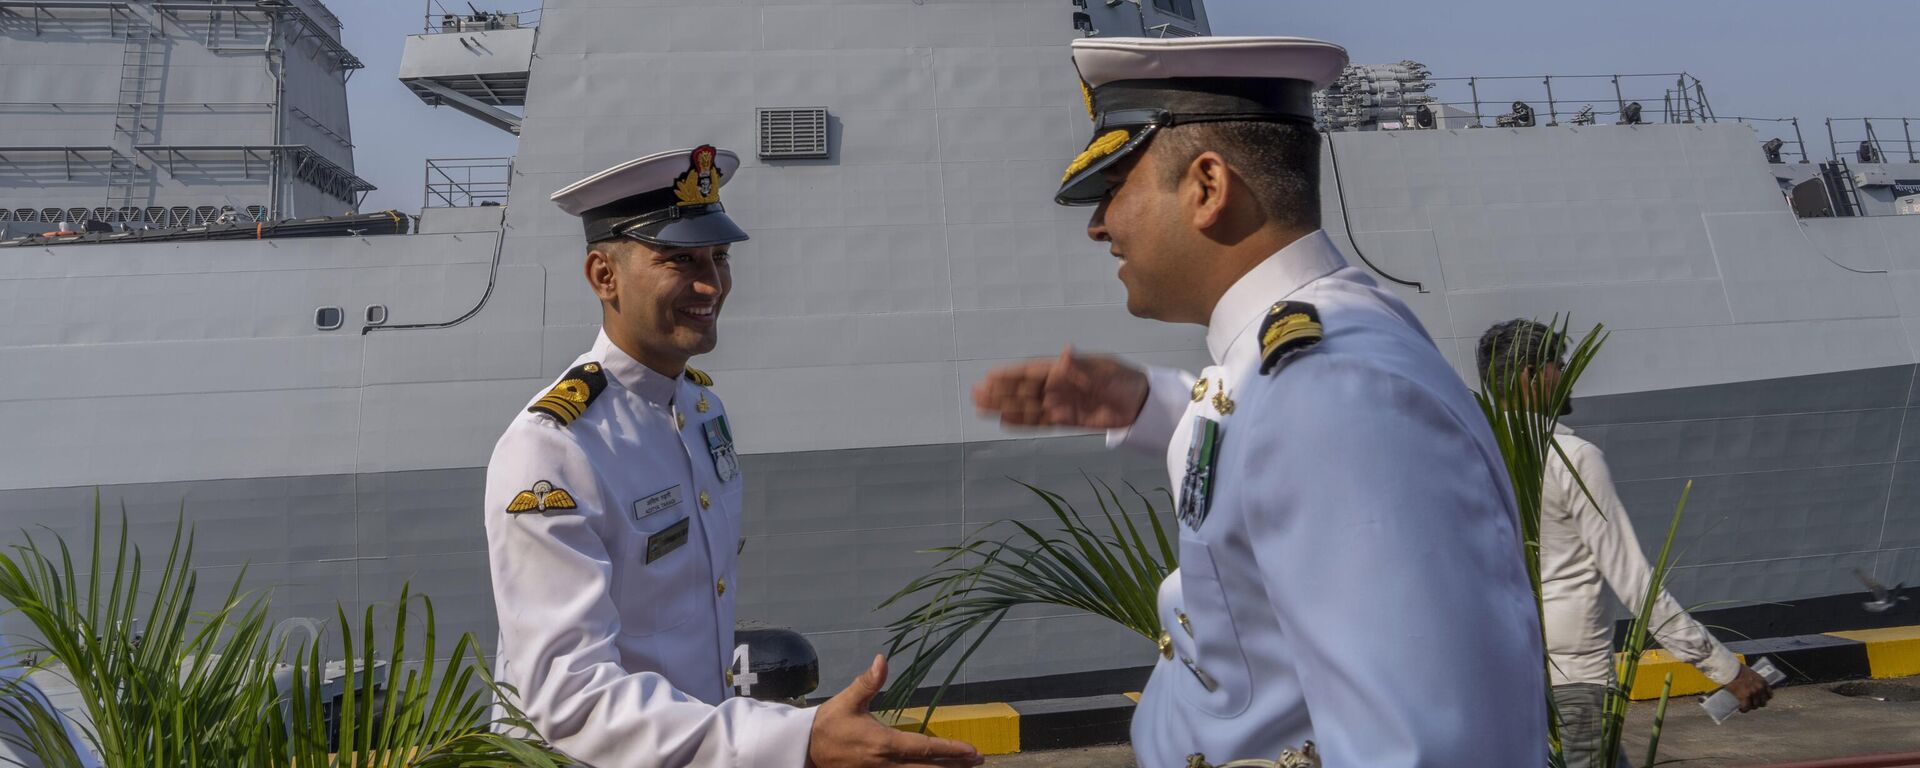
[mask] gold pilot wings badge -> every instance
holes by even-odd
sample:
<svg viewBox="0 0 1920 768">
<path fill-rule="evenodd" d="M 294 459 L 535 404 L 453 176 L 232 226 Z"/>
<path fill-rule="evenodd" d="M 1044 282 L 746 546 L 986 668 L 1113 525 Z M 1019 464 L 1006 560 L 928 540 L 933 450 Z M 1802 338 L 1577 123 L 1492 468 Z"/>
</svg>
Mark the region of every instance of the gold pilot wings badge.
<svg viewBox="0 0 1920 768">
<path fill-rule="evenodd" d="M 571 510 L 577 508 L 577 502 L 569 492 L 548 481 L 537 481 L 529 490 L 519 492 L 506 508 L 507 513 L 517 514 L 531 512 L 545 512 L 555 510 Z"/>
</svg>

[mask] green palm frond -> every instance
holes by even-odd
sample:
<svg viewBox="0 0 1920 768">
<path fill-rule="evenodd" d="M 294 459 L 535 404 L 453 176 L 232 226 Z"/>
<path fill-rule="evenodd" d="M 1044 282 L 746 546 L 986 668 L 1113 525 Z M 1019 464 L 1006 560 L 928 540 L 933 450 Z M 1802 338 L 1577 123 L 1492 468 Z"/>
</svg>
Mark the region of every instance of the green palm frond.
<svg viewBox="0 0 1920 768">
<path fill-rule="evenodd" d="M 90 557 L 83 578 L 65 541 L 56 537 L 57 550 L 46 549 L 31 535 L 0 557 L 0 596 L 31 624 L 36 635 L 19 650 L 49 659 L 49 671 L 74 688 L 91 723 L 88 736 L 105 765 L 243 765 L 259 756 L 253 748 L 268 699 L 268 671 L 245 660 L 267 652 L 267 604 L 261 595 L 241 592 L 242 571 L 213 610 L 197 615 L 190 609 L 199 590 L 197 577 L 187 565 L 195 544 L 182 523 L 176 525 L 167 561 L 143 602 L 143 555 L 133 546 L 124 509 L 113 556 L 102 557 L 101 510 L 96 496 Z M 36 722 L 53 717 L 51 712 L 26 712 Z M 32 701 L 15 700 L 17 707 L 34 710 Z"/>
<path fill-rule="evenodd" d="M 1602 748 L 1598 758 L 1607 761 L 1596 764 L 1613 765 L 1621 754 L 1626 715 L 1630 705 L 1629 693 L 1637 677 L 1640 658 L 1652 641 L 1651 620 L 1655 605 L 1663 591 L 1673 565 L 1670 557 L 1681 519 L 1691 491 L 1692 482 L 1688 481 L 1684 486 L 1657 559 L 1653 564 L 1652 577 L 1645 593 L 1640 596 L 1633 621 L 1621 652 L 1623 656 L 1617 683 L 1608 690 L 1603 713 Z M 1654 725 L 1654 736 L 1650 743 L 1647 765 L 1653 765 L 1671 683 L 1670 674 L 1665 684 Z"/>
<path fill-rule="evenodd" d="M 889 625 L 888 657 L 912 653 L 912 660 L 895 678 L 883 698 L 883 710 L 905 710 L 911 696 L 953 650 L 969 639 L 925 709 L 929 717 L 961 668 L 1013 608 L 1025 605 L 1055 605 L 1105 617 L 1155 643 L 1162 632 L 1157 607 L 1159 585 L 1177 565 L 1177 550 L 1150 498 L 1133 487 L 1128 490 L 1142 503 L 1152 536 L 1145 535 L 1111 485 L 1089 479 L 1089 487 L 1105 521 L 1104 531 L 1092 524 L 1062 495 L 1022 482 L 1052 513 L 1057 528 L 1047 533 L 1020 521 L 1000 521 L 984 527 L 960 545 L 929 550 L 943 556 L 931 574 L 915 579 L 880 605 L 881 610 L 916 598 L 920 602 Z"/>
<path fill-rule="evenodd" d="M 341 632 L 344 686 L 337 700 L 323 695 L 327 676 L 318 641 L 294 654 L 291 675 L 288 737 L 282 765 L 380 766 L 390 768 L 435 768 L 442 766 L 520 765 L 538 768 L 556 768 L 563 763 L 554 751 L 495 731 L 510 729 L 532 732 L 531 724 L 510 702 L 502 687 L 493 682 L 471 633 L 461 635 L 447 658 L 439 658 L 433 602 L 404 585 L 395 612 L 390 651 L 394 659 L 408 659 L 409 611 L 417 599 L 423 611 L 424 642 L 418 665 L 382 665 L 377 658 L 375 608 L 366 608 L 357 646 L 351 632 Z M 327 727 L 328 706 L 337 704 L 338 737 Z M 488 711 L 498 698 L 505 714 L 496 720 Z M 349 626 L 344 610 L 337 612 L 342 627 Z"/>
<path fill-rule="evenodd" d="M 64 539 L 48 549 L 31 535 L 0 557 L 0 598 L 31 623 L 35 636 L 16 643 L 16 655 L 40 657 L 45 670 L 73 687 L 89 725 L 81 735 L 106 768 L 218 766 L 367 766 L 435 768 L 512 765 L 556 768 L 565 761 L 538 739 L 526 718 L 511 703 L 511 690 L 492 681 L 473 635 L 464 633 L 446 658 L 438 656 L 432 601 L 403 589 L 395 615 L 390 668 L 374 659 L 375 609 L 366 609 L 358 646 L 344 610 L 337 610 L 347 684 L 334 699 L 318 639 L 291 650 L 268 626 L 270 593 L 242 591 L 245 567 L 210 611 L 191 610 L 200 585 L 191 563 L 195 541 L 181 510 L 165 564 L 152 584 L 143 581 L 143 555 L 132 543 L 123 509 L 114 553 L 103 558 L 100 502 L 96 493 L 89 565 L 80 571 Z M 22 733 L 11 745 L 59 768 L 83 765 L 50 701 L 0 685 L 0 715 Z M 409 608 L 416 600 L 423 606 L 424 647 L 416 658 L 409 649 Z M 529 735 L 523 739 L 495 732 L 515 730 Z M 491 716 L 496 699 L 504 716 Z"/>
<path fill-rule="evenodd" d="M 1482 389 L 1476 396 L 1494 434 L 1508 469 L 1518 511 L 1525 560 L 1537 603 L 1542 606 L 1540 547 L 1545 475 L 1551 461 L 1564 467 L 1593 508 L 1601 509 L 1569 456 L 1554 438 L 1560 415 L 1571 398 L 1574 386 L 1596 356 L 1608 335 L 1598 324 L 1581 338 L 1563 362 L 1550 357 L 1553 345 L 1530 351 L 1516 350 L 1500 376 L 1482 370 Z M 1639 605 L 1624 645 L 1618 681 L 1608 689 L 1602 716 L 1602 731 L 1596 765 L 1614 765 L 1621 753 L 1625 719 L 1630 702 L 1628 696 L 1638 673 L 1639 657 L 1651 641 L 1650 617 L 1673 566 L 1673 547 L 1691 487 L 1690 481 L 1682 492 L 1658 557 L 1647 592 L 1638 597 Z M 1564 764 L 1559 737 L 1559 716 L 1549 692 L 1548 703 L 1552 764 Z M 1524 372 L 1541 370 L 1551 362 L 1562 362 L 1562 375 L 1552 388 L 1541 388 Z M 1666 711 L 1667 692 L 1663 692 L 1655 717 L 1654 734 L 1649 745 L 1648 764 L 1653 764 Z M 1555 338 L 1568 339 L 1569 321 L 1557 316 L 1547 324 Z"/>
</svg>

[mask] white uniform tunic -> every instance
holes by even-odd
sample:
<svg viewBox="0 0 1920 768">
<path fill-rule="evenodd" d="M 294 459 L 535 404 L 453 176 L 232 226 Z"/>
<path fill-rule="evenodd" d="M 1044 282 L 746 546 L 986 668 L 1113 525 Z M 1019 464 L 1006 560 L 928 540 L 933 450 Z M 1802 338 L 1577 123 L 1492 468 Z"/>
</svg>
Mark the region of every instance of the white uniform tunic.
<svg viewBox="0 0 1920 768">
<path fill-rule="evenodd" d="M 713 457 L 706 434 L 726 414 L 717 396 L 688 378 L 671 379 L 655 373 L 614 346 L 604 333 L 575 366 L 598 362 L 607 385 L 570 426 L 544 415 L 521 411 L 498 442 L 488 468 L 485 515 L 493 587 L 500 628 L 499 678 L 518 689 L 520 705 L 543 736 L 575 759 L 602 768 L 669 766 L 803 766 L 814 712 L 730 696 L 726 673 L 732 657 L 735 610 L 734 584 L 743 481 L 733 463 Z M 540 502 L 540 509 L 510 514 L 516 498 Z"/>
<path fill-rule="evenodd" d="M 1555 438 L 1580 475 L 1578 482 L 1557 454 L 1547 456 L 1543 490 L 1541 541 L 1542 588 L 1546 644 L 1552 663 L 1549 671 L 1552 684 L 1609 684 L 1615 681 L 1611 615 L 1603 603 L 1603 583 L 1637 612 L 1654 573 L 1642 549 L 1623 504 L 1619 501 L 1602 451 L 1561 424 Z M 1653 607 L 1653 615 L 1648 624 L 1664 649 L 1701 670 L 1712 681 L 1723 686 L 1732 681 L 1743 667 L 1739 658 L 1716 639 L 1663 590 Z"/>
<path fill-rule="evenodd" d="M 1180 568 L 1162 584 L 1158 605 L 1171 641 L 1151 676 L 1133 720 L 1132 742 L 1144 768 L 1178 767 L 1196 752 L 1215 764 L 1237 759 L 1269 759 L 1313 740 L 1327 767 L 1541 766 L 1547 753 L 1544 671 L 1538 615 L 1523 563 L 1512 494 L 1497 446 L 1473 398 L 1405 305 L 1343 259 L 1323 232 L 1291 244 L 1246 275 L 1225 294 L 1211 318 L 1207 341 L 1215 363 L 1196 376 L 1170 370 L 1152 370 L 1149 401 L 1133 428 L 1110 433 L 1110 443 L 1166 452 L 1174 487 L 1180 490 L 1197 418 L 1221 424 L 1210 506 L 1197 528 L 1179 522 Z M 1262 376 L 1260 327 L 1271 306 L 1282 299 L 1316 306 L 1326 338 Z"/>
</svg>

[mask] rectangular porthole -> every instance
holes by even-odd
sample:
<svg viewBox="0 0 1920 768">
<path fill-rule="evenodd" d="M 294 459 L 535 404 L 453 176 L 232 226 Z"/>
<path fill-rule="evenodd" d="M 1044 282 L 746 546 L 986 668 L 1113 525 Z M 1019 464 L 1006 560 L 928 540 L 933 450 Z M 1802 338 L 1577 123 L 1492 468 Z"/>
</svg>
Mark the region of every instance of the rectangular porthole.
<svg viewBox="0 0 1920 768">
<path fill-rule="evenodd" d="M 339 307 L 327 306 L 318 308 L 315 312 L 315 324 L 318 329 L 324 331 L 336 330 L 342 326 L 345 312 Z"/>
<path fill-rule="evenodd" d="M 827 108 L 822 107 L 807 108 L 761 108 L 757 110 L 759 137 L 758 157 L 769 160 L 796 159 L 825 159 L 829 157 Z"/>
</svg>

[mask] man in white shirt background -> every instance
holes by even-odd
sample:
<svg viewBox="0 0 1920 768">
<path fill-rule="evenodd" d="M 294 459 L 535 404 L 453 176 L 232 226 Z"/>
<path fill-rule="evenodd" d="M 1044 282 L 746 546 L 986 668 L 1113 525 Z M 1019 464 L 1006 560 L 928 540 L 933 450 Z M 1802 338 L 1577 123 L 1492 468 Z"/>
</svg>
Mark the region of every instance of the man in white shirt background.
<svg viewBox="0 0 1920 768">
<path fill-rule="evenodd" d="M 1602 602 L 1602 583 L 1631 608 L 1646 594 L 1654 574 L 1615 489 L 1602 451 L 1561 424 L 1554 438 L 1573 466 L 1572 472 L 1557 454 L 1546 457 L 1540 530 L 1543 621 L 1552 689 L 1568 768 L 1588 768 L 1596 758 L 1606 687 L 1615 681 L 1611 613 Z M 1743 713 L 1764 706 L 1771 695 L 1765 680 L 1716 639 L 1662 589 L 1648 625 L 1661 646 L 1734 694 Z M 1523 386 L 1550 391 L 1561 375 L 1566 341 L 1545 324 L 1517 319 L 1494 325 L 1483 334 L 1477 348 L 1477 364 L 1484 381 L 1503 381 L 1515 373 L 1508 367 L 1525 361 L 1548 360 L 1536 370 L 1530 365 L 1517 373 Z"/>
</svg>

